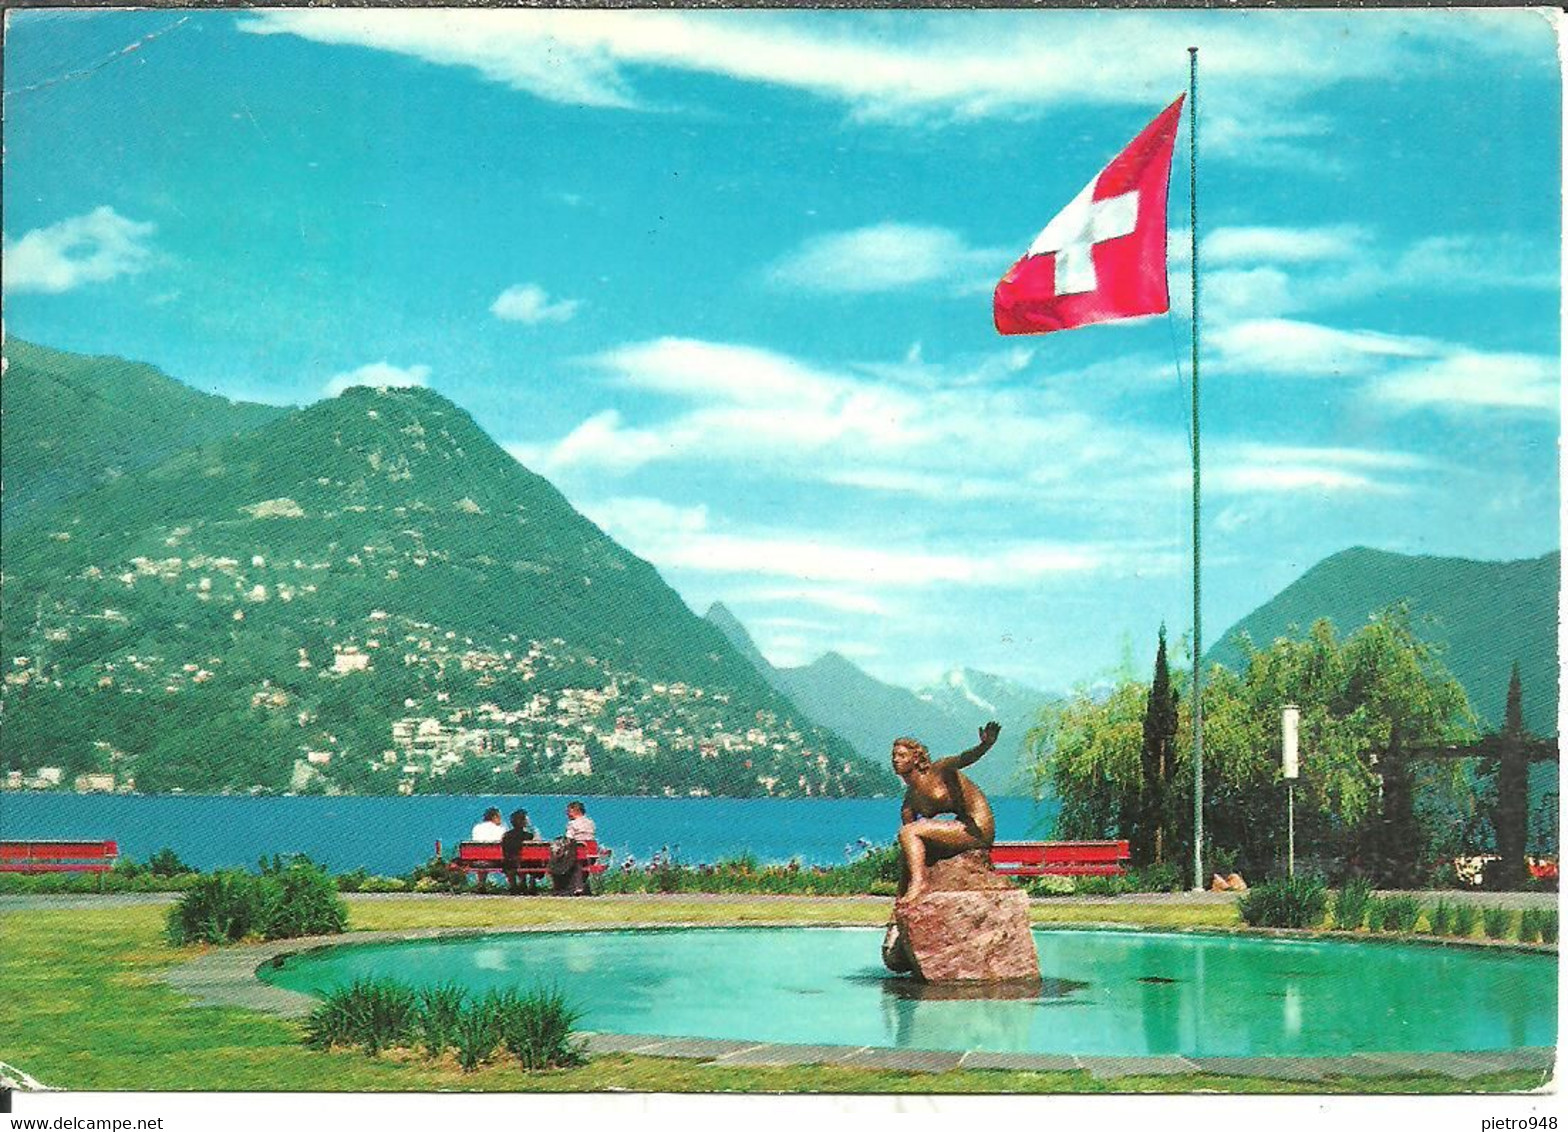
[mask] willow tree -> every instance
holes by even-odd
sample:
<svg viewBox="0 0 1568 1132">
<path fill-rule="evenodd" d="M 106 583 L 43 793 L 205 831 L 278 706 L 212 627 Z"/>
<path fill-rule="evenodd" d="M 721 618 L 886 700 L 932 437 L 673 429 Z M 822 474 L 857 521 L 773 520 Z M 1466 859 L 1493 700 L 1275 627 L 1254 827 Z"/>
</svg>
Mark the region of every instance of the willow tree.
<svg viewBox="0 0 1568 1132">
<path fill-rule="evenodd" d="M 1297 858 L 1315 859 L 1331 873 L 1359 869 L 1380 878 L 1408 883 L 1409 878 L 1388 876 L 1391 846 L 1419 851 L 1430 839 L 1411 802 L 1417 788 L 1403 753 L 1410 748 L 1469 738 L 1475 723 L 1462 689 L 1447 672 L 1432 647 L 1415 638 L 1405 608 L 1395 606 L 1341 640 L 1329 621 L 1319 621 L 1301 638 L 1280 638 L 1263 650 L 1244 643 L 1245 666 L 1239 674 L 1216 666 L 1204 678 L 1205 833 L 1214 848 L 1254 875 L 1275 868 L 1284 859 L 1286 802 L 1280 757 L 1280 709 L 1292 702 L 1301 708 L 1301 776 L 1296 789 Z M 1081 692 L 1049 712 L 1029 738 L 1037 787 L 1061 800 L 1060 837 L 1101 837 L 1119 834 L 1123 799 L 1137 792 L 1143 771 L 1143 722 L 1151 687 L 1126 680 L 1104 697 Z M 1167 804 L 1177 819 L 1170 833 L 1179 844 L 1164 846 L 1167 859 L 1185 860 L 1191 849 L 1191 697 L 1181 695 Z M 1458 767 L 1419 788 L 1454 793 L 1466 788 Z M 1172 674 L 1172 689 L 1183 693 L 1190 683 L 1181 672 Z"/>
</svg>

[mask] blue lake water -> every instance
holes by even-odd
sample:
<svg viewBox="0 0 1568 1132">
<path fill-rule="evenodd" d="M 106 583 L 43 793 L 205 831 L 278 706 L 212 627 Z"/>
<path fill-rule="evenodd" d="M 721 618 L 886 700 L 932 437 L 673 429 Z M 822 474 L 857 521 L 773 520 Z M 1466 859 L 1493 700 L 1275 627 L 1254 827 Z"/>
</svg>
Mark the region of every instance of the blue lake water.
<svg viewBox="0 0 1568 1132">
<path fill-rule="evenodd" d="M 566 796 L 264 797 L 98 795 L 0 792 L 0 838 L 115 838 L 123 854 L 140 861 L 166 845 L 198 869 L 253 865 L 260 855 L 304 853 L 336 872 L 362 867 L 376 874 L 401 875 L 430 857 L 438 838 L 448 847 L 465 836 L 488 806 L 527 809 L 536 828 L 549 837 L 564 829 Z M 614 849 L 618 862 L 630 854 L 641 862 L 666 845 L 685 863 L 701 863 L 749 852 L 765 864 L 798 859 L 804 864 L 840 864 L 860 838 L 884 845 L 896 836 L 899 799 L 763 799 L 600 797 L 584 797 L 602 843 Z M 995 798 L 998 839 L 1039 839 L 1049 834 L 1060 806 L 1019 798 Z"/>
</svg>

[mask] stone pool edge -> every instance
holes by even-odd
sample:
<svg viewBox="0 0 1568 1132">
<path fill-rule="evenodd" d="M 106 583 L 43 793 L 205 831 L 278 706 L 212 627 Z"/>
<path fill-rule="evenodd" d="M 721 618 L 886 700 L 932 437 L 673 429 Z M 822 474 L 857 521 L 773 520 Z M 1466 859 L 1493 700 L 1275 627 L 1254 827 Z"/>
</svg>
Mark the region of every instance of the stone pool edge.
<svg viewBox="0 0 1568 1132">
<path fill-rule="evenodd" d="M 1258 1056 L 1244 1057 L 1130 1056 L 903 1050 L 891 1047 L 812 1045 L 607 1033 L 584 1031 L 589 1051 L 698 1060 L 715 1067 L 728 1065 L 755 1067 L 822 1065 L 938 1073 L 962 1068 L 1042 1072 L 1086 1071 L 1098 1081 L 1130 1076 L 1171 1076 L 1196 1073 L 1310 1082 L 1341 1076 L 1376 1078 L 1428 1072 L 1461 1080 L 1503 1071 L 1538 1070 L 1549 1076 L 1555 1067 L 1556 1047 L 1522 1047 L 1511 1050 L 1359 1053 L 1322 1057 Z M 219 947 L 162 971 L 162 980 L 201 1006 L 235 1007 L 288 1018 L 305 1017 L 317 1001 L 313 996 L 275 986 L 259 978 L 260 968 L 293 956 L 329 948 L 440 939 L 533 933 L 713 928 L 713 923 L 661 922 L 581 925 L 519 925 L 367 931 Z M 1401 942 L 1334 932 L 1164 928 L 1155 930 L 1293 938 L 1336 938 L 1368 942 Z M 1440 937 L 1405 938 L 1402 942 L 1446 946 L 1497 947 L 1495 942 L 1445 940 Z M 796 920 L 747 922 L 738 929 L 802 927 Z M 1555 946 L 1504 944 L 1509 950 L 1556 953 Z M 1100 924 L 1035 925 L 1036 929 L 1098 929 Z M 825 922 L 808 926 L 826 928 L 866 928 L 865 923 Z M 1107 925 L 1106 929 L 1129 930 L 1129 925 Z"/>
</svg>

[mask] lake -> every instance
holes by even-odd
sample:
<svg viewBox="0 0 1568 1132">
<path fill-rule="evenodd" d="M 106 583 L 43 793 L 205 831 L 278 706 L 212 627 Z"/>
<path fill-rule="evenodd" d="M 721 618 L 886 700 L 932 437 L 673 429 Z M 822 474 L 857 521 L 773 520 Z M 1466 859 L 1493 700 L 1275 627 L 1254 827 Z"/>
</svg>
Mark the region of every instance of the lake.
<svg viewBox="0 0 1568 1132">
<path fill-rule="evenodd" d="M 41 792 L 0 792 L 0 835 L 7 839 L 116 839 L 123 855 L 141 861 L 165 845 L 194 867 L 253 866 L 260 855 L 304 853 L 336 872 L 364 868 L 375 874 L 400 876 L 430 857 L 439 838 L 450 850 L 492 804 L 506 813 L 524 807 L 543 836 L 556 836 L 564 829 L 566 796 L 256 797 L 178 795 L 82 795 Z M 884 845 L 897 835 L 899 798 L 839 799 L 767 799 L 584 797 L 590 817 L 595 819 L 601 843 L 614 849 L 617 864 L 629 854 L 644 862 L 656 851 L 668 846 L 683 863 L 705 863 L 749 852 L 763 863 L 782 863 L 796 857 L 804 864 L 841 864 L 860 838 Z M 1049 835 L 1060 805 L 1023 798 L 994 798 L 999 840 L 1041 839 Z"/>
</svg>

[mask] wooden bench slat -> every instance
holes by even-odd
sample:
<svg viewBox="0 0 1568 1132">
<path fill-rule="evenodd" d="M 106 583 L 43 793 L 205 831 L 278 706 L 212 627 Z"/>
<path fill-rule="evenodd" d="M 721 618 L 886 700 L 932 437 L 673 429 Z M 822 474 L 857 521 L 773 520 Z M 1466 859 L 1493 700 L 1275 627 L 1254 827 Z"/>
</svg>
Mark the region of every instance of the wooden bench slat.
<svg viewBox="0 0 1568 1132">
<path fill-rule="evenodd" d="M 991 847 L 991 861 L 995 871 L 1008 876 L 1114 876 L 1126 874 L 1123 862 L 1131 859 L 1129 842 L 1121 840 L 1101 840 L 1069 842 L 998 842 Z"/>
<path fill-rule="evenodd" d="M 47 839 L 48 840 L 0 842 L 0 872 L 15 873 L 76 872 L 106 872 L 112 869 L 119 855 L 117 842 L 112 840 L 78 841 Z"/>
</svg>

